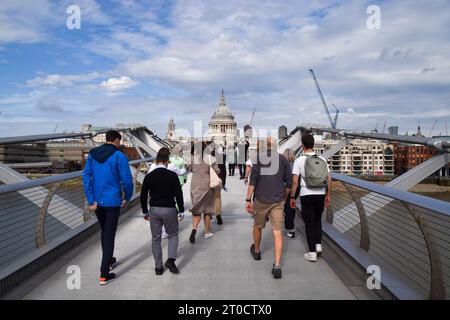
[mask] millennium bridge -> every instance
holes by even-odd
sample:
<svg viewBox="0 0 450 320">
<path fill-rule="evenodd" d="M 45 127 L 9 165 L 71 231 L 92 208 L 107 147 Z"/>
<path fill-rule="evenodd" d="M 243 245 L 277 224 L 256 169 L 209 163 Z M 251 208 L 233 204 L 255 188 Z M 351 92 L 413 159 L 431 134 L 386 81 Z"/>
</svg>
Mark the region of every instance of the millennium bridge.
<svg viewBox="0 0 450 320">
<path fill-rule="evenodd" d="M 138 191 L 144 177 L 143 168 L 147 167 L 162 146 L 172 147 L 145 127 L 121 128 L 140 156 L 139 160 L 129 161 L 136 187 L 132 200 L 122 212 L 116 239 L 117 279 L 105 287 L 98 286 L 98 271 L 101 252 L 98 224 L 94 215 L 88 211 L 81 181 L 81 171 L 44 177 L 31 180 L 7 164 L 0 164 L 0 291 L 0 298 L 8 299 L 227 299 L 450 299 L 450 203 L 412 193 L 407 191 L 450 162 L 450 142 L 445 140 L 331 129 L 298 127 L 278 143 L 279 152 L 291 147 L 299 155 L 301 151 L 301 136 L 306 131 L 329 131 L 341 140 L 323 154 L 327 159 L 338 153 L 354 139 L 375 139 L 430 146 L 436 150 L 436 155 L 408 172 L 383 185 L 333 172 L 332 202 L 323 217 L 324 247 L 323 257 L 315 263 L 304 261 L 303 254 L 307 248 L 302 221 L 297 213 L 296 221 L 299 237 L 286 239 L 282 266 L 283 278 L 277 281 L 270 276 L 273 254 L 272 236 L 268 230 L 263 233 L 262 261 L 253 261 L 249 251 L 252 240 L 252 219 L 244 210 L 246 185 L 237 177 L 228 177 L 228 192 L 222 193 L 223 225 L 212 223 L 213 239 L 206 240 L 200 237 L 195 244 L 189 243 L 188 238 L 191 228 L 191 218 L 188 214 L 180 224 L 180 239 L 178 263 L 181 273 L 177 275 L 169 274 L 159 277 L 154 275 L 150 229 L 140 210 Z M 92 148 L 98 144 L 92 139 L 103 131 L 0 138 L 0 145 L 49 141 L 67 138 L 84 139 Z M 183 187 L 187 209 L 190 205 L 189 182 Z M 78 286 L 70 281 L 78 271 L 80 279 Z M 168 244 L 163 239 L 164 251 Z"/>
</svg>

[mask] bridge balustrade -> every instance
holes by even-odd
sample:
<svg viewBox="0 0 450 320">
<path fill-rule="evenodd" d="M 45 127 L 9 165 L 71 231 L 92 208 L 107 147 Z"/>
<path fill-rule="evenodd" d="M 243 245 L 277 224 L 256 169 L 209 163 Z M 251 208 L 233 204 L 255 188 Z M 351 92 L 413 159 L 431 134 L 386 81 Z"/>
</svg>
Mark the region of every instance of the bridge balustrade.
<svg viewBox="0 0 450 320">
<path fill-rule="evenodd" d="M 337 235 L 342 235 L 345 239 L 359 247 L 381 264 L 406 281 L 408 286 L 427 297 L 431 299 L 449 299 L 450 295 L 450 203 L 373 183 L 336 173 L 332 173 L 333 180 L 331 205 L 325 212 L 326 227 Z M 381 281 L 383 284 L 383 272 L 381 272 Z"/>
</svg>

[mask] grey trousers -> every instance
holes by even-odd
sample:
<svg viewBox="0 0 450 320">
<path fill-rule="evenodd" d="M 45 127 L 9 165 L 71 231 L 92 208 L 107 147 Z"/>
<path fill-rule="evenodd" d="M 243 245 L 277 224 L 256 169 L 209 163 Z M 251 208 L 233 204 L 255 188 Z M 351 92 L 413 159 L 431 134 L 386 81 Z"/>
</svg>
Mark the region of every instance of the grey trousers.
<svg viewBox="0 0 450 320">
<path fill-rule="evenodd" d="M 162 226 L 164 226 L 168 235 L 168 258 L 175 259 L 177 258 L 177 254 L 179 238 L 178 235 L 179 225 L 177 215 L 177 208 L 155 207 L 151 207 L 149 211 L 150 215 L 150 227 L 152 235 L 152 250 L 156 268 L 163 268 L 163 257 L 161 243 Z"/>
</svg>

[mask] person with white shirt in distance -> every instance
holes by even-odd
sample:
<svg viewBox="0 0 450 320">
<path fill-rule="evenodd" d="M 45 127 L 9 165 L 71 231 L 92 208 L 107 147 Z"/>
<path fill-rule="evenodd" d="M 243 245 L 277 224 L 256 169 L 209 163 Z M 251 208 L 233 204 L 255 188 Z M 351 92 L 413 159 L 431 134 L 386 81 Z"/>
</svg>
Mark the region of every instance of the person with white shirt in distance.
<svg viewBox="0 0 450 320">
<path fill-rule="evenodd" d="M 169 162 L 167 168 L 169 170 L 177 174 L 178 177 L 181 177 L 185 175 L 187 171 L 185 167 L 181 168 L 182 169 L 178 168 L 174 163 Z M 167 239 L 168 235 L 164 226 L 162 228 L 162 234 L 161 238 L 163 239 Z M 156 161 L 151 164 L 148 174 L 149 173 L 150 173 L 156 169 L 157 165 Z M 178 220 L 181 222 L 184 218 L 184 213 L 179 213 L 178 216 Z M 144 216 L 144 219 L 148 221 L 151 218 L 148 214 Z M 181 186 L 183 186 L 181 183 L 181 178 L 180 181 Z"/>
<path fill-rule="evenodd" d="M 324 208 L 329 206 L 330 202 L 331 186 L 331 177 L 329 168 L 327 162 L 323 157 L 317 156 L 314 150 L 314 137 L 308 133 L 302 136 L 303 155 L 298 158 L 294 163 L 293 170 L 293 184 L 290 195 L 290 199 L 291 208 L 296 208 L 296 203 L 295 194 L 300 181 L 300 190 L 301 212 L 302 217 L 305 223 L 305 230 L 308 244 L 309 252 L 304 254 L 304 258 L 309 261 L 313 262 L 317 261 L 317 255 L 322 253 L 321 236 L 322 238 L 322 225 L 321 221 Z"/>
</svg>

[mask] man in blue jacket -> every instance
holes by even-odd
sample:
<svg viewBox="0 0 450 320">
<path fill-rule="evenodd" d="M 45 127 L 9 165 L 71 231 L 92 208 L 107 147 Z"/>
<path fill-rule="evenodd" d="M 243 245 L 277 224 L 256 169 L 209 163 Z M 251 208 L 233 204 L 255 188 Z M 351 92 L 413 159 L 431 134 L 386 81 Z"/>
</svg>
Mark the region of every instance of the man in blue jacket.
<svg viewBox="0 0 450 320">
<path fill-rule="evenodd" d="M 91 150 L 87 159 L 83 173 L 84 190 L 88 203 L 90 211 L 95 211 L 101 230 L 102 258 L 99 281 L 100 285 L 106 285 L 115 278 L 115 274 L 110 272 L 116 264 L 116 260 L 113 256 L 114 250 L 115 235 L 117 228 L 120 212 L 120 208 L 125 206 L 132 196 L 134 188 L 133 181 L 127 157 L 119 150 L 122 137 L 119 132 L 110 130 L 106 134 L 106 144 Z M 124 192 L 124 201 L 122 196 Z"/>
</svg>

